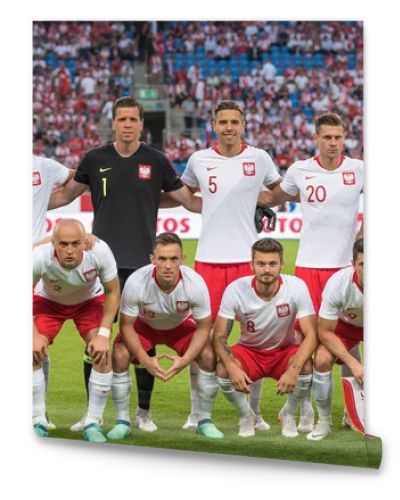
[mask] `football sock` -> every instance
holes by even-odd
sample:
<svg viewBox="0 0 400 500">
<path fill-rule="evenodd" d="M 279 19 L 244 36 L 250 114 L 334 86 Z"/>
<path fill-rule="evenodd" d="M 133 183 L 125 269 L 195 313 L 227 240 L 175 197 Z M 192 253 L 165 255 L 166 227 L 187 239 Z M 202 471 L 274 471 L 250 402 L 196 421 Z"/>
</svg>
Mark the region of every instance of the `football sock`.
<svg viewBox="0 0 400 500">
<path fill-rule="evenodd" d="M 89 382 L 91 374 L 93 361 L 89 354 L 88 353 L 86 348 L 83 355 L 83 366 L 84 380 L 87 398 L 87 401 L 89 398 Z"/>
<path fill-rule="evenodd" d="M 35 370 L 33 370 L 32 381 L 33 394 L 32 417 L 44 417 L 45 419 L 46 411 L 45 397 L 46 393 L 46 387 L 44 374 L 42 368 Z"/>
<path fill-rule="evenodd" d="M 93 367 L 89 382 L 89 401 L 87 417 L 86 417 L 84 426 L 86 426 L 92 423 L 99 423 L 103 415 L 104 410 L 111 387 L 113 376 L 113 372 L 101 373 L 97 371 Z"/>
<path fill-rule="evenodd" d="M 198 379 L 199 405 L 199 421 L 206 419 L 211 419 L 211 414 L 212 408 L 217 394 L 218 388 L 217 380 L 215 372 L 206 372 L 199 368 L 197 377 Z"/>
<path fill-rule="evenodd" d="M 136 381 L 138 393 L 138 407 L 146 410 L 150 410 L 150 402 L 153 389 L 154 385 L 154 376 L 149 373 L 145 368 L 135 366 Z M 151 357 L 155 356 L 157 351 L 153 348 L 146 353 Z"/>
<path fill-rule="evenodd" d="M 44 357 L 46 358 L 42 358 L 42 368 L 45 380 L 45 388 L 46 392 L 47 392 L 49 380 L 50 368 L 50 360 L 49 356 Z"/>
<path fill-rule="evenodd" d="M 199 382 L 198 377 L 199 371 L 199 367 L 196 361 L 191 361 L 189 368 L 190 381 L 191 399 L 191 409 L 190 414 L 200 414 L 200 407 Z M 216 380 L 215 383 L 216 385 Z"/>
<path fill-rule="evenodd" d="M 326 372 L 322 373 L 317 371 L 314 369 L 313 373 L 312 390 L 314 396 L 318 411 L 320 417 L 330 417 L 331 415 L 333 381 L 331 372 Z"/>
<path fill-rule="evenodd" d="M 307 375 L 299 375 L 297 383 L 293 391 L 287 395 L 287 401 L 284 407 L 283 412 L 285 414 L 294 416 L 296 412 L 297 408 L 309 391 L 311 385 L 312 379 L 312 374 Z"/>
<path fill-rule="evenodd" d="M 239 413 L 239 417 L 246 417 L 250 415 L 252 411 L 246 397 L 245 393 L 236 391 L 233 387 L 229 379 L 217 377 L 218 384 L 222 391 L 224 395 L 235 407 Z"/>
<path fill-rule="evenodd" d="M 127 371 L 120 373 L 113 373 L 112 386 L 112 398 L 116 413 L 116 420 L 122 420 L 130 422 L 129 410 L 129 406 L 131 389 L 131 379 L 130 374 L 128 369 Z"/>
<path fill-rule="evenodd" d="M 363 433 L 365 432 L 364 425 L 364 399 L 363 390 L 362 386 L 358 383 L 354 377 L 342 377 L 344 397 L 347 413 L 353 425 L 359 432 Z"/>
<path fill-rule="evenodd" d="M 255 414 L 260 414 L 260 401 L 262 390 L 263 378 L 260 378 L 260 379 L 254 382 L 250 385 L 250 390 L 249 403 L 251 408 Z"/>
</svg>

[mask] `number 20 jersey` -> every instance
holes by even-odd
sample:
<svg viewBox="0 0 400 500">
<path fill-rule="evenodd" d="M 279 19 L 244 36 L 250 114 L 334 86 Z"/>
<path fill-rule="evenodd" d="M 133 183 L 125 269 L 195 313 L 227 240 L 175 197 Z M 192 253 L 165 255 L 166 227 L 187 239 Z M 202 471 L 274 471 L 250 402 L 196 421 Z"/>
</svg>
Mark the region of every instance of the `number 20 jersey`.
<svg viewBox="0 0 400 500">
<path fill-rule="evenodd" d="M 363 161 L 342 156 L 341 164 L 334 170 L 328 170 L 322 167 L 317 157 L 295 162 L 288 170 L 281 184 L 281 189 L 291 195 L 300 194 L 303 224 L 296 264 L 298 266 L 312 268 L 336 268 L 350 266 L 352 258 L 352 250 L 356 233 L 360 194 L 363 188 Z"/>
</svg>

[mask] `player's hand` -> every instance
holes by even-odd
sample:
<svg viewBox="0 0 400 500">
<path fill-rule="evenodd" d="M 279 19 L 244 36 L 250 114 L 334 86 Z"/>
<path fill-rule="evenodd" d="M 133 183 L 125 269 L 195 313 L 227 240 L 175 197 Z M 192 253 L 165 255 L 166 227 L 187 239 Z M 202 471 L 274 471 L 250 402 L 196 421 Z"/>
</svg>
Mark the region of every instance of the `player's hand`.
<svg viewBox="0 0 400 500">
<path fill-rule="evenodd" d="M 147 356 L 141 363 L 147 371 L 155 377 L 163 381 L 166 381 L 166 373 L 164 369 L 159 365 L 159 360 L 165 358 L 165 354 L 158 354 L 157 356 L 151 357 Z"/>
<path fill-rule="evenodd" d="M 94 339 L 88 343 L 88 347 L 87 348 L 89 356 L 93 359 L 93 364 L 107 364 L 109 360 L 110 343 L 109 338 L 102 335 L 97 335 Z"/>
<path fill-rule="evenodd" d="M 255 224 L 257 232 L 260 233 L 263 229 L 264 224 L 263 221 L 266 217 L 268 221 L 266 228 L 270 231 L 274 231 L 276 224 L 277 216 L 275 212 L 266 205 L 264 206 L 257 206 L 255 214 Z"/>
<path fill-rule="evenodd" d="M 166 372 L 165 377 L 165 381 L 169 380 L 177 374 L 189 364 L 181 357 L 176 355 L 170 356 L 172 355 L 164 354 L 164 358 L 167 359 L 171 360 L 173 363 L 170 367 Z"/>
<path fill-rule="evenodd" d="M 41 361 L 48 356 L 48 342 L 46 338 L 42 335 L 36 332 L 33 332 L 33 338 L 32 342 L 33 352 L 33 365 L 40 365 Z"/>
<path fill-rule="evenodd" d="M 246 394 L 250 393 L 249 384 L 252 384 L 252 380 L 248 376 L 240 367 L 233 363 L 227 370 L 231 382 L 236 391 L 247 393 Z"/>
<path fill-rule="evenodd" d="M 297 383 L 297 372 L 290 367 L 287 371 L 283 373 L 276 385 L 277 390 L 277 394 L 281 395 L 287 393 L 293 392 L 294 389 Z"/>
<path fill-rule="evenodd" d="M 101 241 L 96 236 L 91 233 L 86 233 L 85 240 L 86 247 L 85 248 L 86 251 L 92 250 L 96 242 Z"/>
<path fill-rule="evenodd" d="M 360 385 L 363 385 L 364 381 L 364 368 L 363 366 L 358 360 L 354 359 L 354 360 L 349 366 L 350 369 L 354 377 Z"/>
</svg>

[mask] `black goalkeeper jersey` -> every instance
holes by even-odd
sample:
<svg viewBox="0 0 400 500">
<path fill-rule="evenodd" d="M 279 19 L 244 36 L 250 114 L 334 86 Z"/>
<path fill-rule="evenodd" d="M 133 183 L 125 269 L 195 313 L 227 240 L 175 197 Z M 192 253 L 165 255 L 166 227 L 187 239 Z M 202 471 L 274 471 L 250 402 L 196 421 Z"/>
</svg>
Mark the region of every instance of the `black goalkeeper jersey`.
<svg viewBox="0 0 400 500">
<path fill-rule="evenodd" d="M 111 143 L 101 147 L 97 148 L 87 153 L 79 165 L 74 178 L 76 182 L 87 184 L 90 188 L 92 204 L 94 209 L 93 233 L 108 243 L 114 254 L 119 268 L 139 268 L 149 263 L 149 255 L 156 232 L 157 215 L 161 191 L 173 191 L 181 188 L 183 184 L 164 155 L 148 145 L 141 143 L 139 149 L 131 156 L 127 158 L 121 157 Z"/>
</svg>

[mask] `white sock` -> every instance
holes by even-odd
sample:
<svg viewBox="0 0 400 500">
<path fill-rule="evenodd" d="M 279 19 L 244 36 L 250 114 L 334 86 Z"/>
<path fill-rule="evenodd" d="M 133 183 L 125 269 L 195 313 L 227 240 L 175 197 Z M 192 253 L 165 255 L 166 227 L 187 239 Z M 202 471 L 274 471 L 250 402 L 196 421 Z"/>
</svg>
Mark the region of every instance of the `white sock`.
<svg viewBox="0 0 400 500">
<path fill-rule="evenodd" d="M 89 380 L 89 399 L 88 412 L 84 423 L 85 427 L 92 423 L 98 423 L 102 417 L 106 405 L 108 394 L 110 393 L 113 376 L 113 372 L 111 370 L 106 373 L 101 373 L 92 368 L 91 374 Z"/>
<path fill-rule="evenodd" d="M 46 408 L 45 397 L 46 393 L 45 380 L 44 374 L 42 368 L 35 370 L 33 370 L 32 379 L 33 396 L 32 407 L 32 417 L 43 417 L 46 421 Z"/>
<path fill-rule="evenodd" d="M 289 393 L 288 394 L 286 403 L 284 407 L 283 413 L 294 416 L 296 412 L 297 408 L 307 394 L 311 385 L 312 379 L 312 375 L 311 374 L 307 375 L 299 375 L 298 380 L 293 392 Z"/>
<path fill-rule="evenodd" d="M 218 388 L 216 373 L 214 372 L 206 372 L 199 368 L 197 378 L 199 398 L 199 421 L 206 419 L 211 419 L 211 414 L 212 408 L 217 394 Z"/>
<path fill-rule="evenodd" d="M 47 393 L 49 380 L 50 370 L 50 359 L 48 355 L 47 357 L 43 358 L 42 359 L 42 369 L 44 374 L 45 382 L 45 389 Z"/>
<path fill-rule="evenodd" d="M 260 408 L 260 400 L 262 391 L 263 379 L 264 378 L 260 378 L 260 379 L 254 382 L 250 385 L 250 390 L 249 403 L 251 408 L 255 414 L 259 414 L 261 413 Z"/>
<path fill-rule="evenodd" d="M 190 383 L 191 393 L 191 414 L 200 414 L 200 405 L 199 384 L 198 379 L 199 367 L 196 361 L 191 361 L 189 368 Z"/>
<path fill-rule="evenodd" d="M 317 371 L 314 368 L 313 375 L 312 389 L 317 407 L 319 415 L 319 417 L 331 417 L 332 395 L 333 383 L 332 376 L 332 372 L 326 372 L 322 373 Z"/>
<path fill-rule="evenodd" d="M 300 410 L 301 416 L 306 416 L 313 415 L 314 413 L 310 398 L 311 398 L 311 383 L 310 385 L 307 394 L 303 400 L 301 404 L 301 408 Z"/>
<path fill-rule="evenodd" d="M 130 423 L 129 408 L 132 380 L 128 369 L 127 371 L 120 373 L 113 373 L 112 386 L 112 398 L 116 413 L 116 420 L 122 420 L 126 421 Z"/>
<path fill-rule="evenodd" d="M 240 418 L 249 416 L 252 412 L 252 411 L 246 397 L 245 393 L 236 391 L 233 387 L 229 379 L 217 377 L 218 383 L 225 397 L 234 405 L 237 410 L 239 414 Z"/>
</svg>

